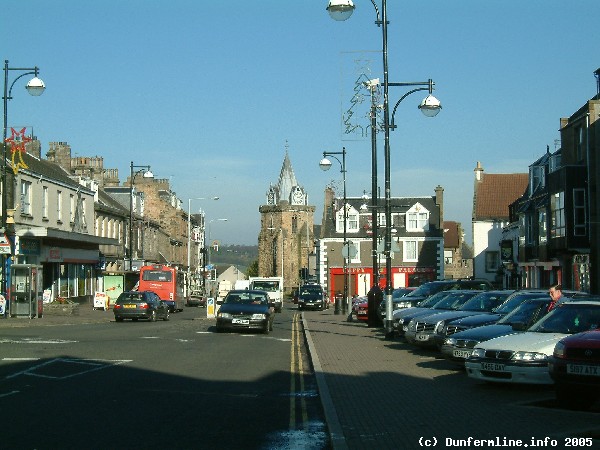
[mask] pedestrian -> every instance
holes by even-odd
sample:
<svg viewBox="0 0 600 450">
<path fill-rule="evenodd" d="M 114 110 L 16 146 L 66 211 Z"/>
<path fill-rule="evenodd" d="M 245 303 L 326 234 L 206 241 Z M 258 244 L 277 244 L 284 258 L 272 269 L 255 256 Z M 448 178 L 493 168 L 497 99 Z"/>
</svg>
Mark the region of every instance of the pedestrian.
<svg viewBox="0 0 600 450">
<path fill-rule="evenodd" d="M 548 307 L 548 312 L 555 308 L 558 305 L 564 301 L 564 297 L 562 295 L 562 285 L 560 284 L 555 284 L 550 287 L 548 292 L 550 296 L 551 300 L 551 301 Z"/>
</svg>

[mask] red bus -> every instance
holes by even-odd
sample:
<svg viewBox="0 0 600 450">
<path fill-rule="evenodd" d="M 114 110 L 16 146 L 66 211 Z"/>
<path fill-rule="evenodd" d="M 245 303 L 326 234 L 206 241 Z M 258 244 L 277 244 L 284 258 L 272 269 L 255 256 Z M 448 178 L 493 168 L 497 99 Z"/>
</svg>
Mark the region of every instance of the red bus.
<svg viewBox="0 0 600 450">
<path fill-rule="evenodd" d="M 168 303 L 170 312 L 183 311 L 185 302 L 186 288 L 185 272 L 173 267 L 162 265 L 150 265 L 146 266 L 141 266 L 138 291 L 152 291 L 157 294 L 160 298 Z"/>
</svg>

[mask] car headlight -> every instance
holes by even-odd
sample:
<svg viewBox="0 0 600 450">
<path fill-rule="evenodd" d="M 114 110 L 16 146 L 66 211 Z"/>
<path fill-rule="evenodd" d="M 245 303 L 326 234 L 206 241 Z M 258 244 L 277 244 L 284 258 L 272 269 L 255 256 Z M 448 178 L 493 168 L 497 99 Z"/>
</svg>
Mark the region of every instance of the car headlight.
<svg viewBox="0 0 600 450">
<path fill-rule="evenodd" d="M 416 323 L 414 319 L 410 321 L 408 325 L 408 330 L 411 331 L 415 331 L 416 329 Z"/>
<path fill-rule="evenodd" d="M 231 314 L 230 313 L 218 312 L 217 316 L 221 318 L 232 318 Z"/>
<path fill-rule="evenodd" d="M 266 315 L 264 314 L 253 314 L 252 317 L 253 320 L 262 320 L 266 319 Z"/>
<path fill-rule="evenodd" d="M 457 341 L 455 338 L 446 338 L 444 341 L 444 345 L 452 345 L 452 346 L 456 345 Z"/>
<path fill-rule="evenodd" d="M 404 323 L 405 318 L 404 320 L 404 318 L 400 318 L 399 320 L 398 318 L 398 323 L 401 325 L 405 324 Z"/>
<path fill-rule="evenodd" d="M 565 356 L 565 345 L 561 342 L 563 341 L 559 341 L 555 346 L 554 351 L 553 353 L 554 357 L 560 358 L 564 358 Z"/>
<path fill-rule="evenodd" d="M 438 321 L 435 327 L 434 332 L 436 334 L 445 334 L 445 321 Z"/>
<path fill-rule="evenodd" d="M 485 357 L 485 350 L 481 348 L 476 348 L 472 350 L 471 357 L 476 358 L 481 358 Z"/>
<path fill-rule="evenodd" d="M 513 354 L 512 359 L 516 361 L 546 361 L 548 357 L 545 353 L 532 352 L 522 351 L 518 351 Z"/>
</svg>

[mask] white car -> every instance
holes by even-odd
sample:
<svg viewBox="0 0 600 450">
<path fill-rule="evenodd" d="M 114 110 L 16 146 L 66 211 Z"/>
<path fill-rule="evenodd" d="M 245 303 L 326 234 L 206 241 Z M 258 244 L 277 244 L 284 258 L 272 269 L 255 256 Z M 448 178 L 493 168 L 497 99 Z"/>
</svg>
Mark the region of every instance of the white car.
<svg viewBox="0 0 600 450">
<path fill-rule="evenodd" d="M 577 301 L 562 303 L 523 333 L 504 336 L 481 342 L 474 348 L 472 353 L 465 363 L 466 370 L 469 377 L 490 382 L 539 384 L 553 384 L 548 369 L 548 361 L 553 352 L 556 343 L 568 335 L 600 327 L 600 302 L 590 301 Z"/>
</svg>

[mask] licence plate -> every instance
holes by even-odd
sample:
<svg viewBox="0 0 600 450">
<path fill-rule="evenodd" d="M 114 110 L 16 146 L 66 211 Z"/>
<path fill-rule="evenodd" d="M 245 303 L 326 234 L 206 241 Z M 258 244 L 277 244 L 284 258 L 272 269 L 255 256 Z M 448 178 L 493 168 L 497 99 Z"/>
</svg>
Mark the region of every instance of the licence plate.
<svg viewBox="0 0 600 450">
<path fill-rule="evenodd" d="M 505 365 L 503 364 L 492 363 L 482 362 L 481 365 L 481 370 L 483 370 L 501 372 L 505 370 Z"/>
<path fill-rule="evenodd" d="M 567 364 L 567 373 L 571 374 L 591 376 L 600 376 L 600 366 L 594 366 L 574 364 Z"/>
<path fill-rule="evenodd" d="M 360 310 L 356 313 L 359 315 L 367 315 L 368 313 L 368 311 L 360 311 Z"/>
<path fill-rule="evenodd" d="M 430 336 L 429 335 L 419 334 L 416 337 L 417 340 L 422 341 L 428 341 Z"/>
<path fill-rule="evenodd" d="M 232 323 L 234 324 L 238 324 L 247 325 L 249 324 L 249 320 L 247 319 L 234 319 L 236 318 L 232 319 Z"/>
<path fill-rule="evenodd" d="M 453 356 L 457 358 L 467 358 L 471 355 L 471 351 L 467 350 L 454 350 L 453 352 Z"/>
<path fill-rule="evenodd" d="M 123 307 L 126 308 L 131 309 L 135 309 L 137 305 L 135 304 L 124 304 Z"/>
</svg>

